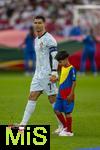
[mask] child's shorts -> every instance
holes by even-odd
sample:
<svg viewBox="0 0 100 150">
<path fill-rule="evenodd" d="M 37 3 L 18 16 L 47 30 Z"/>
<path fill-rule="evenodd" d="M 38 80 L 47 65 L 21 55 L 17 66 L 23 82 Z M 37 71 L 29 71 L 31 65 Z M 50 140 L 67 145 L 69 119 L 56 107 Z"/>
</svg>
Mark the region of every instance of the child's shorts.
<svg viewBox="0 0 100 150">
<path fill-rule="evenodd" d="M 71 113 L 73 111 L 74 105 L 74 99 L 73 101 L 69 103 L 67 100 L 62 100 L 64 99 L 57 98 L 57 99 L 54 106 L 54 110 L 56 111 L 63 112 L 67 114 Z"/>
</svg>

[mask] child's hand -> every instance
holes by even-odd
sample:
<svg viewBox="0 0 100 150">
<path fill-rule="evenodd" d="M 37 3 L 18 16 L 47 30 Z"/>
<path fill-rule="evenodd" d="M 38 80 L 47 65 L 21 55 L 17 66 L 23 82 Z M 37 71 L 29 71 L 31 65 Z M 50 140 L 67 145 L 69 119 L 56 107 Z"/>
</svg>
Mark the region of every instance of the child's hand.
<svg viewBox="0 0 100 150">
<path fill-rule="evenodd" d="M 67 100 L 69 103 L 73 101 L 74 99 L 74 95 L 75 94 L 71 93 L 67 96 Z"/>
</svg>

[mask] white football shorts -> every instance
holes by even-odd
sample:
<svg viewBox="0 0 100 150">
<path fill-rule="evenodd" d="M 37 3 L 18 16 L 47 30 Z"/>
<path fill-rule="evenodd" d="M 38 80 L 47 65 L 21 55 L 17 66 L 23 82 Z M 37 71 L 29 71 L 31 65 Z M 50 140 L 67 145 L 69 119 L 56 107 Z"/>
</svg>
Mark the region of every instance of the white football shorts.
<svg viewBox="0 0 100 150">
<path fill-rule="evenodd" d="M 57 94 L 58 90 L 55 83 L 51 83 L 49 79 L 49 77 L 41 78 L 37 78 L 35 75 L 32 80 L 30 88 L 30 92 L 35 91 L 44 91 L 49 97 L 49 95 L 53 95 Z"/>
</svg>

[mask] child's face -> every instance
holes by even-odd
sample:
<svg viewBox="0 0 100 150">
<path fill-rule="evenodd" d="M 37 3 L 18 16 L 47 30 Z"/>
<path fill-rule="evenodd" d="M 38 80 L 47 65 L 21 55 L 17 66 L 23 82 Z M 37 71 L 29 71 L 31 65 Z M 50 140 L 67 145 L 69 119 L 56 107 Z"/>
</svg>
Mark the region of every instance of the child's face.
<svg viewBox="0 0 100 150">
<path fill-rule="evenodd" d="M 66 67 L 68 64 L 68 59 L 66 57 L 64 60 L 60 60 L 59 63 L 60 65 Z"/>
</svg>

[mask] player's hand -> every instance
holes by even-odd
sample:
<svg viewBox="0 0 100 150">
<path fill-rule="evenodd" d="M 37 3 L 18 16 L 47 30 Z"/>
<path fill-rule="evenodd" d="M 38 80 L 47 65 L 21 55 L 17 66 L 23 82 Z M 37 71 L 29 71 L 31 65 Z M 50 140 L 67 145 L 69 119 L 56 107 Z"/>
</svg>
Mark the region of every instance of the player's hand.
<svg viewBox="0 0 100 150">
<path fill-rule="evenodd" d="M 58 78 L 54 75 L 51 75 L 50 80 L 53 84 L 54 83 L 57 82 Z"/>
<path fill-rule="evenodd" d="M 52 71 L 51 75 L 50 76 L 50 81 L 53 83 L 57 82 L 58 78 L 58 74 L 57 71 Z"/>
<path fill-rule="evenodd" d="M 74 99 L 74 95 L 75 94 L 71 93 L 67 96 L 67 100 L 69 103 L 73 101 Z"/>
</svg>

